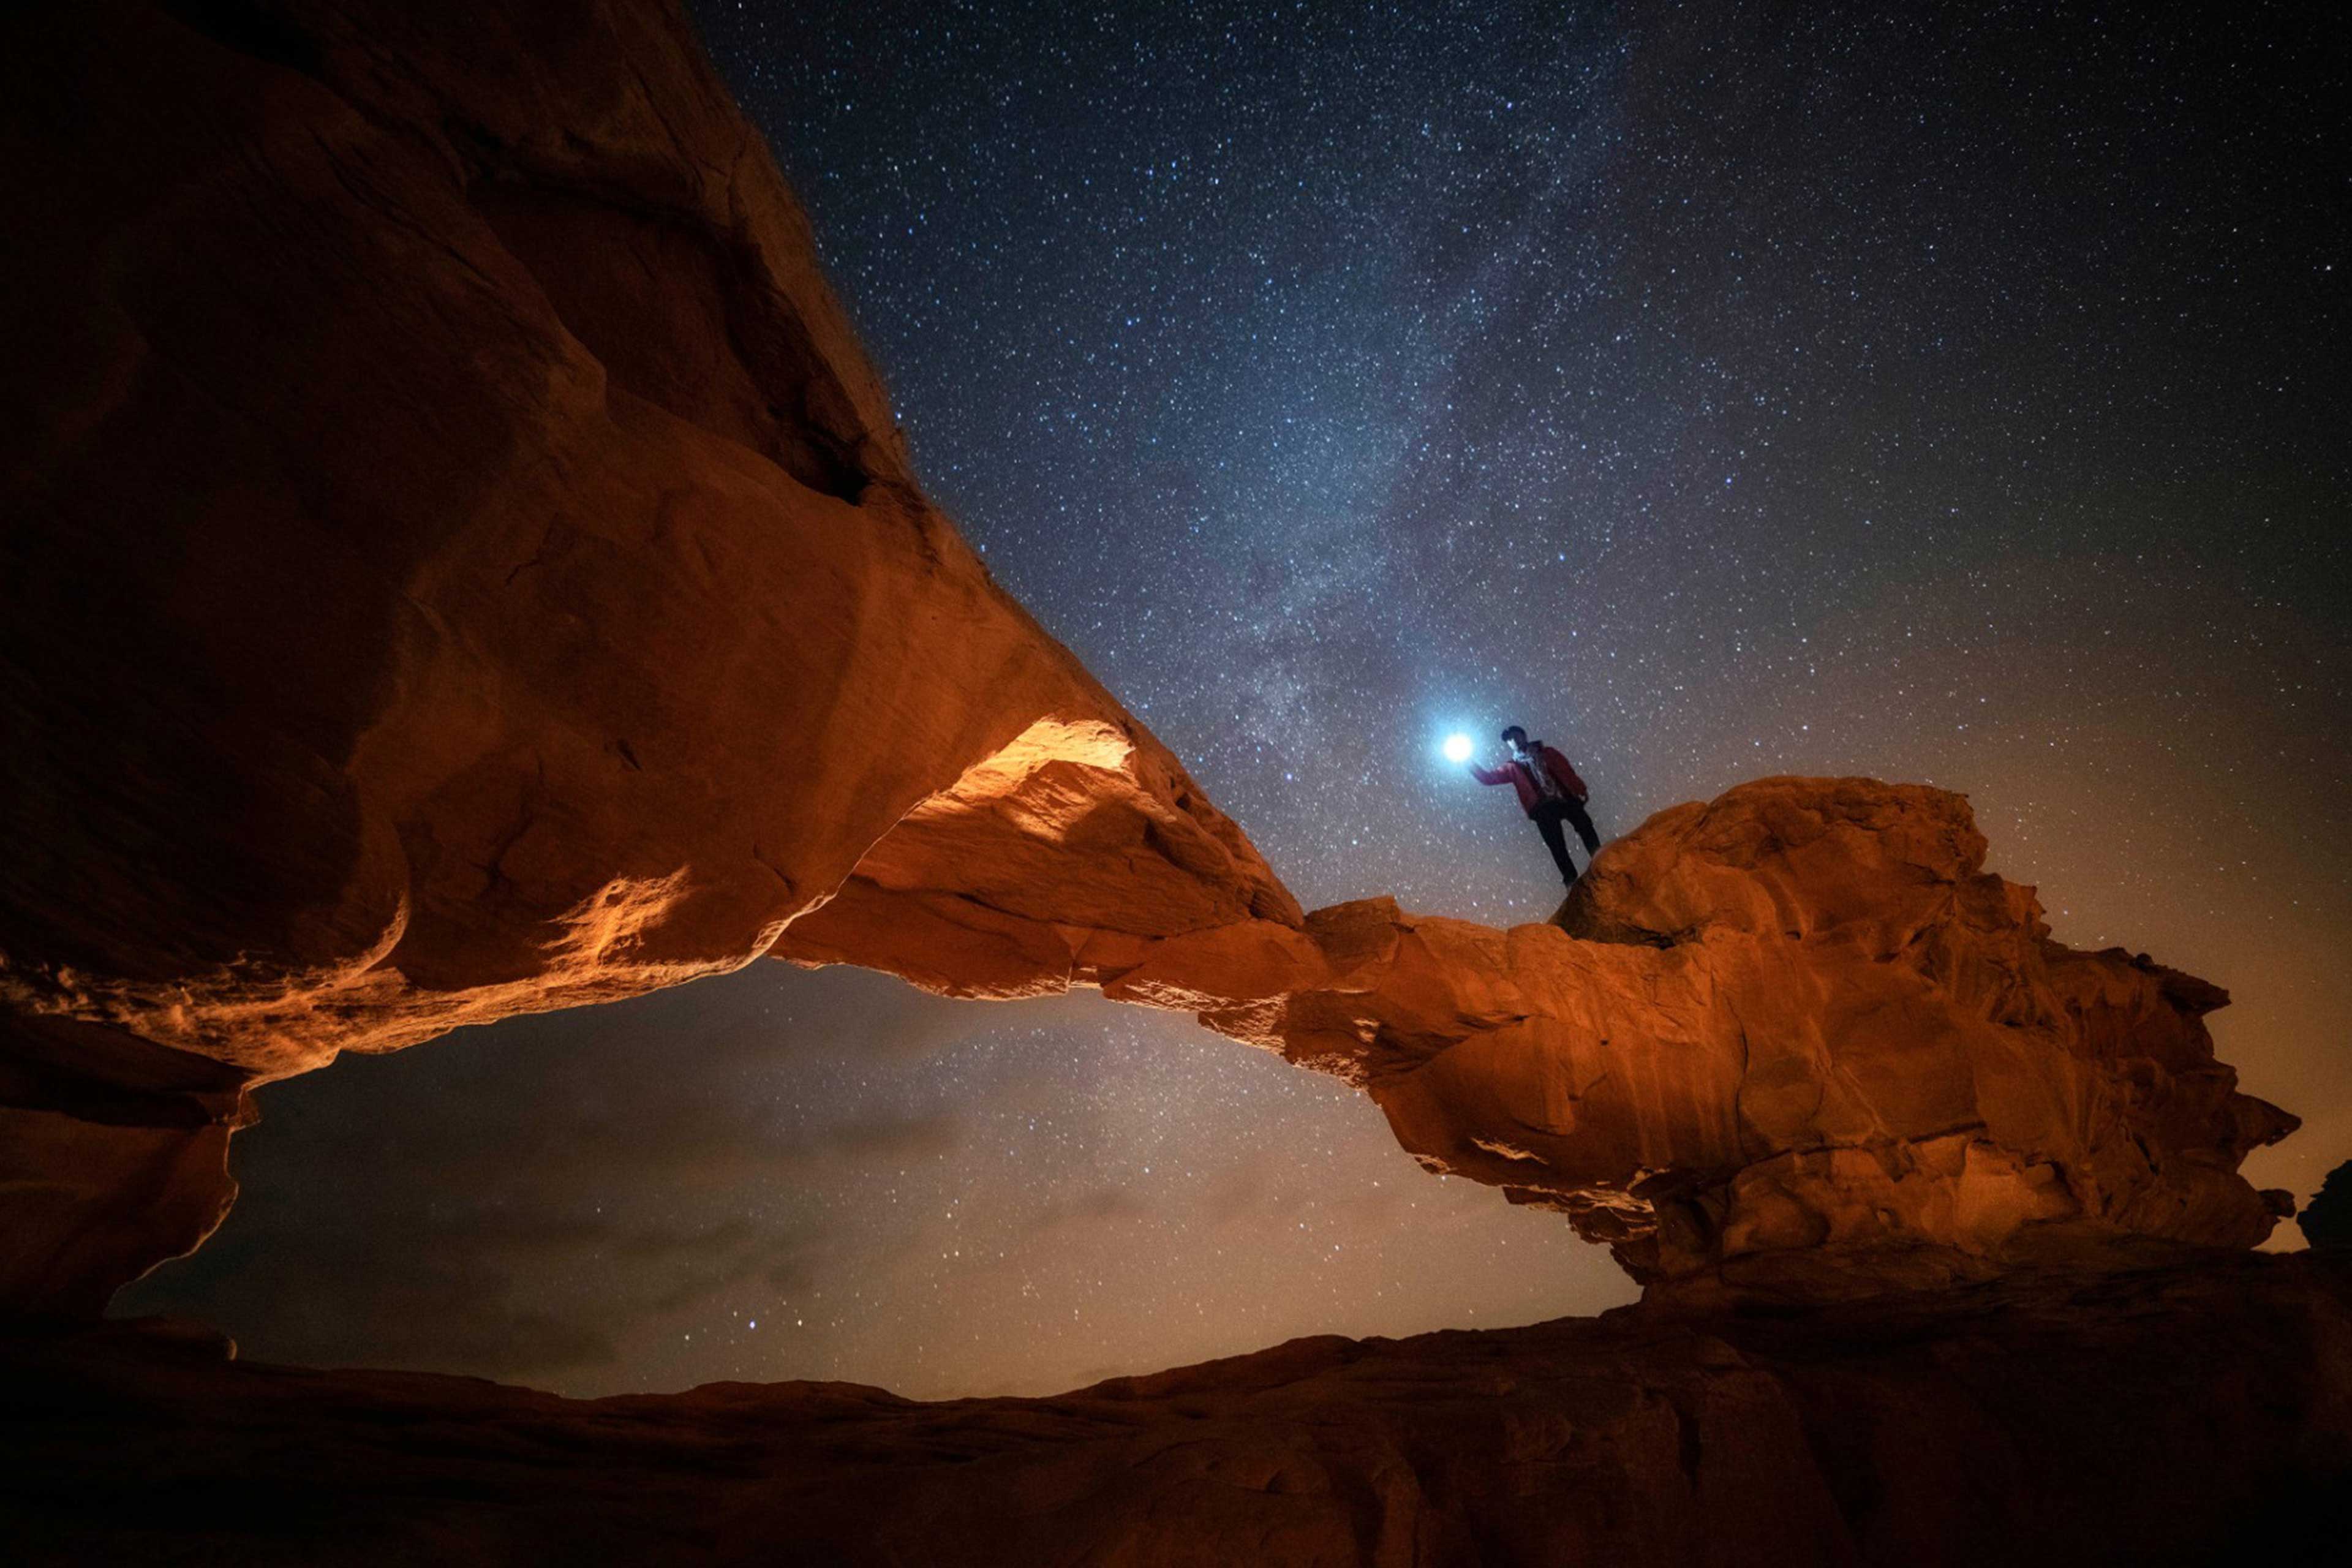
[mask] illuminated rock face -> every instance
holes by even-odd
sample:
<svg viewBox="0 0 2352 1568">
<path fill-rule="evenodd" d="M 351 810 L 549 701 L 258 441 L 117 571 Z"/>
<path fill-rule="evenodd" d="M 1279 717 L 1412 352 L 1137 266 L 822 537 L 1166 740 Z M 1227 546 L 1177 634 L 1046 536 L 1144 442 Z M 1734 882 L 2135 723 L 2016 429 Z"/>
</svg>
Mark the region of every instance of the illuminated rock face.
<svg viewBox="0 0 2352 1568">
<path fill-rule="evenodd" d="M 41 242 L 5 247 L 0 439 L 9 525 L 0 531 L 0 789 L 11 841 L 0 878 L 0 1233 L 42 1240 L 0 1250 L 0 1309 L 89 1310 L 120 1281 L 206 1235 L 233 1194 L 220 1157 L 247 1084 L 521 1012 L 605 1001 L 747 963 L 836 887 L 909 808 L 991 765 L 1055 779 L 1063 755 L 1128 780 L 1118 802 L 1094 801 L 1074 915 L 1152 907 L 1151 935 L 1297 908 L 1171 756 L 1003 591 L 911 481 L 884 395 L 821 279 L 803 216 L 672 5 L 259 0 L 252 5 L 22 6 L 0 23 L 0 123 L 20 149 L 0 177 Z"/>
<path fill-rule="evenodd" d="M 1070 977 L 1102 984 L 1111 997 L 1198 1013 L 1207 1026 L 1358 1085 L 1383 1108 L 1401 1143 L 1430 1168 L 1500 1186 L 1511 1199 L 1560 1209 L 1653 1289 L 1699 1302 L 1730 1293 L 1816 1299 L 1983 1276 L 2021 1260 L 2147 1258 L 2170 1244 L 2244 1248 L 2263 1239 L 2285 1207 L 2234 1173 L 2245 1153 L 2292 1131 L 2295 1119 L 2236 1091 L 2200 1019 L 2228 998 L 2212 985 L 2119 952 L 2080 953 L 2051 942 L 2032 892 L 1982 871 L 1986 846 L 1958 795 L 1867 780 L 1771 779 L 1660 814 L 1602 852 L 1553 923 L 1503 930 L 1407 913 L 1381 899 L 1316 910 L 1299 926 L 1257 920 L 1165 939 L 1119 973 L 1051 952 L 1052 972 L 993 966 L 960 988 L 1022 993 Z M 956 863 L 943 847 L 902 855 L 887 837 L 869 858 L 877 885 L 928 864 L 918 902 L 952 908 L 936 873 Z M 831 953 L 901 968 L 883 943 L 890 900 L 868 891 L 860 942 L 838 916 Z M 1010 804 L 971 839 L 993 845 L 1039 815 Z M 1021 952 L 1024 937 L 1005 929 L 992 953 Z M 972 862 L 997 868 L 1022 858 L 992 851 Z M 987 907 L 1015 908 L 1021 898 L 998 888 Z"/>
<path fill-rule="evenodd" d="M 1129 722 L 1044 721 L 909 812 L 865 855 L 834 899 L 792 923 L 772 951 L 803 964 L 845 963 L 891 971 L 945 995 L 1002 999 L 1058 993 L 1129 972 L 1161 941 L 1197 931 L 1296 927 L 1302 918 L 1293 899 L 1272 879 L 1238 830 L 1200 799 L 1197 788 L 1161 750 L 1139 746 Z"/>
<path fill-rule="evenodd" d="M 1496 931 L 1365 900 L 1308 916 L 1160 744 L 1001 591 L 911 479 L 881 392 L 820 278 L 799 210 L 672 9 L 657 4 L 260 0 L 251 5 L 26 7 L 0 26 L 0 123 L 45 156 L 5 163 L 14 211 L 45 215 L 44 243 L 6 251 L 1 427 L 0 710 L 10 852 L 0 863 L 0 1310 L 91 1312 L 116 1285 L 207 1235 L 233 1196 L 224 1153 L 251 1084 L 512 1014 L 610 1000 L 777 955 L 887 969 L 949 994 L 1013 997 L 1095 984 L 1360 1084 L 1423 1162 L 1561 1209 L 1651 1283 L 1817 1296 L 1984 1272 L 2043 1248 L 2085 1253 L 2150 1240 L 2246 1247 L 2272 1222 L 2235 1165 L 2292 1120 L 2234 1092 L 2197 1018 L 2222 997 L 2186 975 L 2048 944 L 2028 893 L 1980 874 L 1982 847 L 1958 796 L 1856 781 L 1771 781 L 1665 814 L 1604 852 L 1557 925 Z"/>
</svg>

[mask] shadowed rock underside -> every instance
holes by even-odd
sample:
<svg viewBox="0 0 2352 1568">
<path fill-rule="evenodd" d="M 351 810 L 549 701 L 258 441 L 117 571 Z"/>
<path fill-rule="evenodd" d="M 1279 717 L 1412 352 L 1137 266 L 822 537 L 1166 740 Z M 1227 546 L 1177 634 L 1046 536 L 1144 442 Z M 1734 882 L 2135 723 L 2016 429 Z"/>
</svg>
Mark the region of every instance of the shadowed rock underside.
<svg viewBox="0 0 2352 1568">
<path fill-rule="evenodd" d="M 301 1371 L 224 1362 L 200 1333 L 119 1324 L 94 1337 L 0 1342 L 0 1527 L 26 1564 L 164 1561 L 306 1565 L 463 1561 L 1077 1568 L 1077 1564 L 1446 1568 L 1885 1565 L 1888 1568 L 2336 1563 L 2352 1510 L 2352 1264 L 2243 1254 L 2186 1269 L 2102 1275 L 2025 1270 L 1981 1286 L 1759 1318 L 1668 1321 L 1643 1309 L 1517 1329 L 1357 1342 L 1329 1337 L 1044 1398 L 917 1403 L 850 1384 L 714 1384 L 682 1394 L 574 1401 L 470 1379 L 409 1373 Z"/>
</svg>

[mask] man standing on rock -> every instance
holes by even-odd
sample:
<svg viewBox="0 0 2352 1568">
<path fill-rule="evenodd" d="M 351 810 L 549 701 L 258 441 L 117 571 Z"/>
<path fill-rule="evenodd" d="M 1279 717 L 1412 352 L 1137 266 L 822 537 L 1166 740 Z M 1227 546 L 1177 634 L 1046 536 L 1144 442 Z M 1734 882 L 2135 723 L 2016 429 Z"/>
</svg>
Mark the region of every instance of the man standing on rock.
<svg viewBox="0 0 2352 1568">
<path fill-rule="evenodd" d="M 1489 770 L 1469 762 L 1469 771 L 1483 785 L 1513 784 L 1527 816 L 1535 822 L 1569 887 L 1573 888 L 1579 875 L 1566 845 L 1563 823 L 1573 826 L 1589 857 L 1598 851 L 1599 837 L 1587 810 L 1588 787 L 1563 754 L 1540 740 L 1530 743 L 1524 729 L 1514 724 L 1500 734 L 1511 755 L 1502 767 Z"/>
</svg>

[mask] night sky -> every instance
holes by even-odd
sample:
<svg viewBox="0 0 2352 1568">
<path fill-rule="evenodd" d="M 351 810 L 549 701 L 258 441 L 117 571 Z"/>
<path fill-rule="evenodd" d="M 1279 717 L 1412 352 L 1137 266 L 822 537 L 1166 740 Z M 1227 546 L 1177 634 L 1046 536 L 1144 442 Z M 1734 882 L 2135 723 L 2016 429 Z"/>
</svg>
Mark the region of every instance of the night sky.
<svg viewBox="0 0 2352 1568">
<path fill-rule="evenodd" d="M 1309 906 L 1387 891 L 1412 909 L 1507 923 L 1549 913 L 1557 879 L 1515 804 L 1437 761 L 1442 735 L 1522 722 L 1577 761 L 1603 834 L 1762 773 L 1871 773 L 1969 792 L 2003 875 L 2040 886 L 2062 940 L 2148 951 L 2236 993 L 2214 1032 L 2245 1084 L 2308 1121 L 2248 1174 L 2305 1194 L 2352 1150 L 2352 818 L 2341 767 L 2352 732 L 2352 401 L 2345 394 L 2352 230 L 2343 25 L 2317 7 L 1602 5 L 695 5 L 715 58 L 807 202 L 828 267 L 893 390 L 919 474 L 1009 588 L 1171 745 Z M 456 1368 L 581 1392 L 809 1376 L 880 1383 L 912 1394 L 1048 1390 L 1314 1333 L 1529 1321 L 1631 1298 L 1605 1255 L 1486 1189 L 1422 1174 L 1354 1093 L 1170 1018 L 1099 1001 L 950 1005 L 877 976 L 765 965 L 626 1005 L 506 1024 L 270 1089 L 236 1158 L 248 1194 L 212 1247 L 126 1293 L 123 1308 L 207 1316 L 263 1358 Z"/>
</svg>

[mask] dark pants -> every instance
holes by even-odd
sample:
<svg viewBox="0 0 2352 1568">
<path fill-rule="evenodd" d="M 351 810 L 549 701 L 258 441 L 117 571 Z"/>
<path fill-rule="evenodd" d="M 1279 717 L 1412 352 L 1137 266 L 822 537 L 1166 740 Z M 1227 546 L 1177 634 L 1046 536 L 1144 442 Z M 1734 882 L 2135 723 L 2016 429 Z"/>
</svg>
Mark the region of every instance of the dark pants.
<svg viewBox="0 0 2352 1568">
<path fill-rule="evenodd" d="M 1566 845 L 1563 823 L 1572 826 L 1589 856 L 1598 851 L 1599 837 L 1584 804 L 1571 800 L 1557 800 L 1539 803 L 1532 816 L 1565 881 L 1572 886 L 1579 876 Z"/>
</svg>

